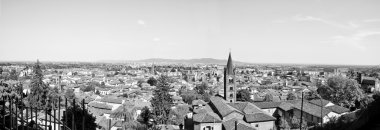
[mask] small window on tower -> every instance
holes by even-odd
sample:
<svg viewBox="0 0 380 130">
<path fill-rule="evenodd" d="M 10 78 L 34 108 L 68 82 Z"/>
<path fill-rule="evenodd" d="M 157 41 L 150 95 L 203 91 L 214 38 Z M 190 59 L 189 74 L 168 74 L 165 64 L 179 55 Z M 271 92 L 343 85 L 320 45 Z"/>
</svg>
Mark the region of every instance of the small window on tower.
<svg viewBox="0 0 380 130">
<path fill-rule="evenodd" d="M 233 87 L 230 87 L 230 90 L 233 91 Z"/>
<path fill-rule="evenodd" d="M 230 94 L 230 97 L 233 97 L 233 94 Z"/>
<path fill-rule="evenodd" d="M 233 83 L 233 79 L 229 79 L 229 83 Z"/>
</svg>

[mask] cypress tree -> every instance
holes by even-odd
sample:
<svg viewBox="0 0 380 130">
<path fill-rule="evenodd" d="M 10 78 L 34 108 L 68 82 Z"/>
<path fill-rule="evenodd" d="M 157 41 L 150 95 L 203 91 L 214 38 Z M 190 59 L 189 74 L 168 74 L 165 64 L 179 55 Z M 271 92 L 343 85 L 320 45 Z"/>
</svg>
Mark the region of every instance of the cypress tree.
<svg viewBox="0 0 380 130">
<path fill-rule="evenodd" d="M 169 114 L 171 110 L 172 102 L 172 97 L 169 93 L 170 87 L 170 79 L 166 76 L 161 76 L 158 80 L 156 89 L 154 91 L 152 100 L 150 101 L 153 109 L 152 110 L 153 118 L 155 122 L 156 126 L 158 124 L 167 124 L 169 119 Z"/>
<path fill-rule="evenodd" d="M 47 102 L 48 96 L 48 89 L 49 89 L 45 83 L 43 81 L 43 76 L 39 61 L 37 59 L 37 62 L 34 67 L 33 69 L 33 73 L 31 83 L 29 87 L 30 87 L 30 93 L 29 93 L 27 98 L 30 106 L 34 108 L 43 109 L 48 107 L 48 100 Z"/>
</svg>

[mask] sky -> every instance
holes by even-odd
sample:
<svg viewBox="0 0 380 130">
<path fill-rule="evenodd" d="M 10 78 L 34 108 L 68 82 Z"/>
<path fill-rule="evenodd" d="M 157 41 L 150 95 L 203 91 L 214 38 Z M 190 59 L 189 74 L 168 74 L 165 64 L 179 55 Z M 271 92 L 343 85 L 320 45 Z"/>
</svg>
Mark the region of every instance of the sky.
<svg viewBox="0 0 380 130">
<path fill-rule="evenodd" d="M 244 0 L 106 0 L 66 0 L 62 1 L 48 0 L 0 0 L 0 61 L 34 61 L 38 59 L 42 61 L 87 61 L 112 60 L 137 60 L 151 58 L 185 59 L 200 58 L 206 58 L 227 59 L 230 50 L 234 60 L 253 63 L 285 63 L 379 65 L 380 61 L 380 0 L 374 0 Z"/>
</svg>

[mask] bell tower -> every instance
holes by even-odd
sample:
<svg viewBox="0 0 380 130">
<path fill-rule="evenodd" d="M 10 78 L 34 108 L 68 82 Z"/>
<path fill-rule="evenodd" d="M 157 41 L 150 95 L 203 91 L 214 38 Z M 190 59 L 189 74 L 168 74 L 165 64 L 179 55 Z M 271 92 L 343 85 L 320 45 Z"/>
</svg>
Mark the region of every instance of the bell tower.
<svg viewBox="0 0 380 130">
<path fill-rule="evenodd" d="M 225 100 L 232 103 L 236 102 L 236 89 L 235 78 L 235 74 L 234 70 L 233 63 L 231 56 L 231 53 L 229 53 L 229 55 L 226 67 L 224 69 L 224 96 Z"/>
</svg>

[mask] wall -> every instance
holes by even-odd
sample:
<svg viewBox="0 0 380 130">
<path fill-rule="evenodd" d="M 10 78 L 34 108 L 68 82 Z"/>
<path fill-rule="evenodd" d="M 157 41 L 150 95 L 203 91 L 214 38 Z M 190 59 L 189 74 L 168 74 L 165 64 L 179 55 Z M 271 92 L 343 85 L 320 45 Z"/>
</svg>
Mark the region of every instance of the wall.
<svg viewBox="0 0 380 130">
<path fill-rule="evenodd" d="M 194 130 L 203 130 L 205 128 L 205 130 L 209 130 L 207 129 L 206 128 L 208 126 L 210 126 L 214 128 L 213 130 L 222 130 L 222 123 L 199 123 L 198 125 L 198 123 L 194 125 Z"/>
<path fill-rule="evenodd" d="M 336 113 L 332 112 L 328 113 L 324 118 L 323 116 L 323 123 L 327 123 L 330 119 L 331 118 L 335 117 L 339 117 L 340 115 Z"/>
<path fill-rule="evenodd" d="M 261 109 L 264 111 L 268 114 L 270 115 L 274 115 L 273 114 L 276 110 L 276 108 L 270 108 L 268 109 Z"/>
<path fill-rule="evenodd" d="M 275 121 L 267 121 L 269 122 L 264 122 L 250 123 L 251 125 L 252 126 L 258 130 L 274 130 L 274 125 L 275 127 L 274 122 Z"/>
</svg>

